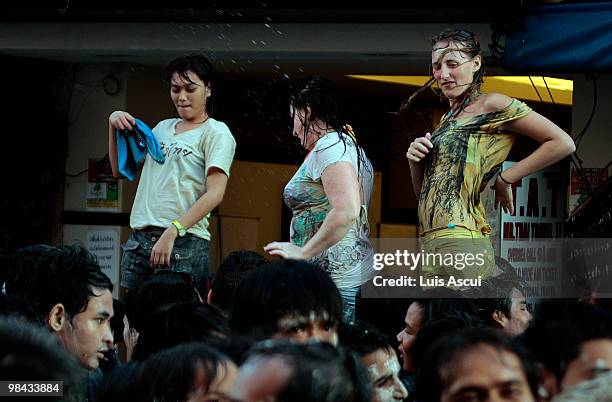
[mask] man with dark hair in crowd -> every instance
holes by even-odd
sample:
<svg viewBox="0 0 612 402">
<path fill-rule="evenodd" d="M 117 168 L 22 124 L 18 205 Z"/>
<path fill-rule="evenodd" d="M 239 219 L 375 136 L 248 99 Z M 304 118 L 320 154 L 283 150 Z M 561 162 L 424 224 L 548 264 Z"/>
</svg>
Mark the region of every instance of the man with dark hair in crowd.
<svg viewBox="0 0 612 402">
<path fill-rule="evenodd" d="M 341 324 L 339 334 L 340 344 L 350 351 L 358 354 L 367 371 L 373 389 L 372 402 L 388 402 L 401 401 L 408 397 L 408 393 L 399 377 L 400 367 L 396 353 L 388 338 L 371 325 L 359 321 L 354 324 Z"/>
<path fill-rule="evenodd" d="M 422 297 L 414 300 L 409 306 L 405 314 L 405 328 L 397 334 L 397 338 L 399 345 L 400 357 L 402 361 L 402 367 L 407 372 L 414 372 L 410 351 L 416 336 L 421 327 L 426 323 L 450 312 L 464 312 L 471 315 L 476 315 L 476 308 L 471 299 L 466 298 L 458 291 L 448 288 L 441 287 L 423 291 Z"/>
<path fill-rule="evenodd" d="M 234 297 L 235 291 L 241 281 L 248 273 L 267 262 L 265 258 L 256 252 L 248 250 L 240 250 L 231 252 L 223 261 L 218 269 L 213 280 L 211 289 L 208 294 L 207 298 L 208 304 L 213 304 L 220 308 L 225 312 L 229 312 Z"/>
<path fill-rule="evenodd" d="M 412 347 L 418 333 L 423 325 L 450 312 L 463 313 L 476 316 L 476 308 L 472 301 L 464 297 L 461 292 L 448 288 L 440 287 L 430 289 L 422 292 L 422 296 L 411 303 L 408 308 L 405 314 L 405 328 L 397 334 L 397 339 L 399 343 L 400 361 L 402 364 L 402 371 L 400 376 L 409 393 L 413 392 L 415 384 L 415 366 L 412 357 Z"/>
<path fill-rule="evenodd" d="M 419 402 L 494 401 L 499 402 L 535 402 L 537 379 L 535 369 L 523 351 L 504 335 L 490 329 L 465 329 L 440 338 L 424 353 L 427 357 L 420 368 L 417 381 L 416 398 Z"/>
<path fill-rule="evenodd" d="M 286 340 L 268 340 L 254 346 L 246 363 L 241 366 L 237 379 L 230 391 L 230 400 L 237 400 L 243 402 L 273 401 L 278 402 L 369 402 L 371 398 L 371 388 L 364 368 L 356 354 L 347 352 L 342 348 L 337 348 L 327 343 L 293 343 Z"/>
<path fill-rule="evenodd" d="M 522 338 L 524 344 L 533 354 L 540 366 L 541 383 L 545 385 L 542 393 L 552 396 L 562 391 L 567 391 L 578 385 L 597 378 L 608 373 L 612 370 L 612 313 L 597 306 L 562 300 L 549 300 L 542 303 L 537 311 L 534 325 L 527 330 Z"/>
<path fill-rule="evenodd" d="M 484 323 L 493 328 L 501 330 L 508 335 L 513 337 L 522 334 L 528 327 L 532 320 L 532 314 L 528 311 L 526 300 L 521 290 L 521 285 L 520 278 L 512 273 L 503 273 L 501 275 L 483 280 L 482 285 L 479 289 L 480 293 L 474 300 L 477 307 L 478 313 Z"/>
<path fill-rule="evenodd" d="M 429 320 L 421 327 L 416 336 L 410 352 L 415 371 L 417 371 L 429 357 L 426 353 L 430 346 L 440 338 L 459 331 L 470 328 L 474 329 L 486 327 L 478 317 L 462 311 L 451 311 L 438 317 Z"/>
<path fill-rule="evenodd" d="M 104 358 L 104 353 L 113 346 L 113 337 L 110 326 L 110 320 L 113 315 L 112 282 L 101 270 L 93 255 L 80 246 L 53 247 L 45 245 L 35 245 L 19 250 L 14 257 L 10 275 L 7 281 L 7 294 L 27 300 L 44 322 L 47 328 L 59 338 L 62 344 L 78 358 L 82 366 L 90 370 L 99 368 L 99 360 Z"/>
<path fill-rule="evenodd" d="M 187 342 L 198 342 L 212 343 L 219 342 L 227 338 L 229 334 L 229 330 L 226 317 L 217 307 L 201 303 L 175 303 L 162 306 L 144 317 L 139 327 L 139 336 L 132 356 L 134 360 L 143 360 L 155 352 Z"/>
<path fill-rule="evenodd" d="M 80 387 L 81 379 L 79 375 L 80 368 L 76 359 L 62 349 L 56 338 L 48 336 L 44 329 L 25 320 L 14 317 L 0 317 L 0 380 L 15 383 L 20 381 L 61 382 L 63 396 L 54 396 L 48 395 L 41 399 L 48 401 L 56 401 L 77 402 L 81 401 L 83 392 Z"/>
<path fill-rule="evenodd" d="M 274 337 L 284 337 L 299 342 L 304 342 L 312 339 L 337 344 L 337 326 L 342 320 L 342 303 L 339 292 L 329 275 L 316 266 L 304 261 L 292 260 L 281 260 L 263 265 L 246 276 L 238 286 L 236 293 L 230 316 L 230 329 L 241 335 L 249 335 L 259 340 Z"/>
<path fill-rule="evenodd" d="M 6 290 L 8 295 L 27 300 L 39 316 L 49 331 L 57 336 L 63 346 L 77 358 L 82 366 L 88 370 L 87 381 L 87 399 L 92 400 L 102 376 L 99 366 L 105 355 L 113 346 L 113 336 L 110 326 L 110 320 L 113 316 L 112 282 L 101 270 L 94 255 L 79 246 L 54 247 L 46 245 L 35 245 L 19 250 L 14 256 L 6 284 Z"/>
<path fill-rule="evenodd" d="M 145 321 L 149 319 L 150 315 L 168 305 L 187 303 L 202 303 L 201 298 L 194 285 L 194 280 L 190 273 L 172 271 L 164 269 L 158 269 L 150 279 L 128 293 L 125 300 L 125 315 L 123 321 L 123 337 L 126 348 L 126 360 L 130 361 L 142 327 Z"/>
</svg>

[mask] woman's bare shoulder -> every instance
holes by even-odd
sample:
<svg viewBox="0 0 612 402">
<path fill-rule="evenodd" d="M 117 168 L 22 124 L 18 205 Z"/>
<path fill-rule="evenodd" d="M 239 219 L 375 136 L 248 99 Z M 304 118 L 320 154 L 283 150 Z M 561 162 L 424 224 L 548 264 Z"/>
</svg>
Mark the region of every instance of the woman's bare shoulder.
<svg viewBox="0 0 612 402">
<path fill-rule="evenodd" d="M 513 100 L 514 99 L 504 94 L 498 93 L 488 93 L 483 95 L 484 97 L 482 105 L 485 113 L 496 112 L 504 109 L 508 107 Z"/>
</svg>

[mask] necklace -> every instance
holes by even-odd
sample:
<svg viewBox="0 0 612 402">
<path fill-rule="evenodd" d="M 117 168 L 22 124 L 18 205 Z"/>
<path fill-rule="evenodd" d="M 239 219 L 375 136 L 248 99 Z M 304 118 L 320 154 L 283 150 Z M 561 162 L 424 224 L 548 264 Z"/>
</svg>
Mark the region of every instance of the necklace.
<svg viewBox="0 0 612 402">
<path fill-rule="evenodd" d="M 192 123 L 188 122 L 186 122 L 186 124 L 197 125 L 201 125 L 205 123 L 210 117 L 208 114 L 207 116 L 203 121 L 199 122 Z M 185 120 L 182 121 L 185 122 Z"/>
<path fill-rule="evenodd" d="M 207 116 L 202 122 L 192 123 L 188 122 L 184 120 L 181 120 L 177 125 L 178 127 L 178 124 L 182 124 L 184 126 L 190 126 L 188 125 L 196 126 L 200 126 L 207 122 L 207 121 L 210 117 L 211 116 Z M 174 135 L 176 135 L 181 134 L 176 132 L 176 127 Z M 185 131 L 189 131 L 190 129 L 189 130 L 185 130 Z M 181 133 L 183 132 L 182 130 Z"/>
<path fill-rule="evenodd" d="M 462 103 L 453 110 L 452 106 L 449 110 L 444 116 L 443 120 L 445 121 L 450 118 L 453 118 L 453 113 L 458 110 L 461 111 L 470 103 L 470 98 L 471 97 L 468 96 L 461 102 Z"/>
</svg>

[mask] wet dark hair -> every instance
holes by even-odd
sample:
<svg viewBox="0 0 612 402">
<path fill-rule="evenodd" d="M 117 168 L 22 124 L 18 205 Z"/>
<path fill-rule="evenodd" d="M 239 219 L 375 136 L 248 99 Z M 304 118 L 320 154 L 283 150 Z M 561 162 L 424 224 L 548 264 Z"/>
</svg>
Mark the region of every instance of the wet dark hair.
<svg viewBox="0 0 612 402">
<path fill-rule="evenodd" d="M 195 84 L 188 76 L 188 71 L 192 71 L 194 73 L 203 81 L 206 86 L 212 86 L 212 83 L 215 77 L 215 72 L 213 67 L 209 60 L 204 56 L 200 54 L 190 54 L 190 55 L 177 58 L 171 61 L 166 68 L 166 81 L 168 85 L 171 85 L 173 75 L 176 73 L 187 82 Z M 210 96 L 206 102 L 206 108 L 209 115 L 213 110 L 213 96 Z"/>
<path fill-rule="evenodd" d="M 146 401 L 144 397 L 146 393 L 142 386 L 141 382 L 142 362 L 130 362 L 118 366 L 108 373 L 105 374 L 99 388 L 96 393 L 96 402 L 110 402 L 127 401 L 131 402 Z"/>
<path fill-rule="evenodd" d="M 452 312 L 458 313 L 462 312 L 473 316 L 477 315 L 476 307 L 471 299 L 467 298 L 459 291 L 444 287 L 439 287 L 423 291 L 422 297 L 414 300 L 422 309 L 422 315 L 421 326 L 432 320 Z"/>
<path fill-rule="evenodd" d="M 34 324 L 44 327 L 44 323 L 38 313 L 31 307 L 30 303 L 23 299 L 4 295 L 0 293 L 0 317 L 11 317 L 27 321 Z"/>
<path fill-rule="evenodd" d="M 370 381 L 358 355 L 348 351 L 341 347 L 337 348 L 327 343 L 314 343 L 298 344 L 283 340 L 268 340 L 255 345 L 251 351 L 249 359 L 266 359 L 277 358 L 284 362 L 292 370 L 286 384 L 276 397 L 276 402 L 370 402 L 372 393 Z"/>
<path fill-rule="evenodd" d="M 562 299 L 542 301 L 534 315 L 534 325 L 528 328 L 520 338 L 523 343 L 534 355 L 537 361 L 541 363 L 554 374 L 558 381 L 562 380 L 569 364 L 578 357 L 581 351 L 582 344 L 591 340 L 600 339 L 612 340 L 612 312 L 595 305 L 584 304 Z"/>
<path fill-rule="evenodd" d="M 198 54 L 190 54 L 190 55 L 177 58 L 171 61 L 166 68 L 166 81 L 168 85 L 170 85 L 174 74 L 177 73 L 188 82 L 192 82 L 189 78 L 187 72 L 190 71 L 194 72 L 206 85 L 210 85 L 213 81 L 215 72 L 213 67 L 209 60 L 205 56 Z"/>
<path fill-rule="evenodd" d="M 380 350 L 384 350 L 389 351 L 393 349 L 388 337 L 371 324 L 362 321 L 358 321 L 353 324 L 341 323 L 339 330 L 339 343 L 348 350 L 356 353 L 361 357 Z"/>
<path fill-rule="evenodd" d="M 163 402 L 186 401 L 190 392 L 194 391 L 194 379 L 199 369 L 203 368 L 205 372 L 205 388 L 208 389 L 218 376 L 225 376 L 228 371 L 228 365 L 229 359 L 217 351 L 202 343 L 194 342 L 179 345 L 154 353 L 144 361 L 141 374 L 143 391 L 147 394 L 146 400 Z"/>
<path fill-rule="evenodd" d="M 465 312 L 452 311 L 438 317 L 431 319 L 421 327 L 416 336 L 413 344 L 410 350 L 410 354 L 417 371 L 428 357 L 425 353 L 434 342 L 441 337 L 458 331 L 465 328 L 484 328 L 483 323 L 476 317 Z"/>
<path fill-rule="evenodd" d="M 232 252 L 223 260 L 218 269 L 212 284 L 212 297 L 211 302 L 226 311 L 229 311 L 237 287 L 247 273 L 268 262 L 267 259 L 258 253 L 248 250 L 240 250 Z"/>
<path fill-rule="evenodd" d="M 441 42 L 446 42 L 459 44 L 461 48 L 455 49 L 450 47 L 443 52 L 442 57 L 449 51 L 460 51 L 468 55 L 472 59 L 481 54 L 481 49 L 479 41 L 474 33 L 463 29 L 447 29 L 430 39 L 432 47 Z M 464 110 L 466 106 L 476 98 L 480 93 L 480 89 L 484 81 L 485 70 L 484 63 L 482 59 L 479 70 L 474 73 L 472 82 L 457 101 L 457 108 L 452 112 L 451 117 L 456 117 Z M 431 88 L 433 91 L 433 86 L 436 82 L 432 72 L 428 81 L 421 87 L 414 92 L 403 104 L 401 109 L 405 110 L 409 109 L 415 97 L 422 93 L 426 90 Z M 442 94 L 436 90 L 434 90 L 439 97 L 443 98 Z"/>
<path fill-rule="evenodd" d="M 357 153 L 357 171 L 358 177 L 362 165 L 366 166 L 364 153 L 359 144 L 355 133 L 350 130 L 340 108 L 340 96 L 338 91 L 334 84 L 329 80 L 323 77 L 315 76 L 311 76 L 304 81 L 290 97 L 290 103 L 295 110 L 305 110 L 308 106 L 311 111 L 310 117 L 306 118 L 302 121 L 305 131 L 302 141 L 302 145 L 306 146 L 306 133 L 316 128 L 321 129 L 325 127 L 315 127 L 316 120 L 320 120 L 333 129 L 338 135 L 338 142 L 342 142 L 344 146 L 344 152 L 346 152 L 347 146 L 354 146 Z"/>
<path fill-rule="evenodd" d="M 49 335 L 48 331 L 39 326 L 14 317 L 0 317 L 0 378 L 4 381 L 14 382 L 19 381 L 63 381 L 63 397 L 49 396 L 43 399 L 51 401 L 65 401 L 74 402 L 83 400 L 85 392 L 81 385 L 84 381 L 85 371 L 81 369 L 75 357 L 60 345 L 57 337 Z"/>
<path fill-rule="evenodd" d="M 133 354 L 133 360 L 143 360 L 153 353 L 182 343 L 198 341 L 207 342 L 217 341 L 227 338 L 229 334 L 226 316 L 217 308 L 211 305 L 198 303 L 181 303 L 177 304 L 167 304 L 154 311 L 142 320 L 138 329 L 139 335 Z"/>
<path fill-rule="evenodd" d="M 10 270 L 10 275 L 6 284 L 6 291 L 8 295 L 18 297 L 28 301 L 43 321 L 54 306 L 59 303 L 64 305 L 69 321 L 77 314 L 85 311 L 90 298 L 99 296 L 99 290 L 108 290 L 112 292 L 113 286 L 110 280 L 101 270 L 95 256 L 81 246 L 68 246 L 56 247 L 40 244 L 21 249 L 14 256 Z"/>
<path fill-rule="evenodd" d="M 168 304 L 189 303 L 196 303 L 200 301 L 199 295 L 193 285 L 187 282 L 183 276 L 179 273 L 168 270 L 164 270 L 157 273 L 150 279 L 128 293 L 125 302 L 124 308 L 130 327 L 139 331 L 143 325 L 143 321 L 148 320 L 148 316 Z"/>
<path fill-rule="evenodd" d="M 537 372 L 535 366 L 531 360 L 527 351 L 499 332 L 486 328 L 469 328 L 438 338 L 423 354 L 426 358 L 422 359 L 422 364 L 417 377 L 415 393 L 415 400 L 422 402 L 439 402 L 442 392 L 449 384 L 448 374 L 456 370 L 451 370 L 464 356 L 475 348 L 482 345 L 490 346 L 499 351 L 506 351 L 514 354 L 518 359 L 529 386 L 532 396 L 537 396 Z"/>
<path fill-rule="evenodd" d="M 235 293 L 241 295 L 234 300 L 230 314 L 230 326 L 233 331 L 242 334 L 249 334 L 259 339 L 267 338 L 277 332 L 277 321 L 285 314 L 309 315 L 312 311 L 319 315 L 328 314 L 331 322 L 340 323 L 342 315 L 342 303 L 338 289 L 328 274 L 315 265 L 303 261 L 293 260 L 280 260 L 263 265 L 246 276 L 238 286 Z"/>
<path fill-rule="evenodd" d="M 520 290 L 523 288 L 521 279 L 513 273 L 503 273 L 497 276 L 489 278 L 483 280 L 479 289 L 479 294 L 473 299 L 480 317 L 486 324 L 491 324 L 493 319 L 492 315 L 495 311 L 499 311 L 505 315 L 508 319 L 512 318 L 511 313 L 512 302 L 511 293 L 514 288 Z"/>
</svg>

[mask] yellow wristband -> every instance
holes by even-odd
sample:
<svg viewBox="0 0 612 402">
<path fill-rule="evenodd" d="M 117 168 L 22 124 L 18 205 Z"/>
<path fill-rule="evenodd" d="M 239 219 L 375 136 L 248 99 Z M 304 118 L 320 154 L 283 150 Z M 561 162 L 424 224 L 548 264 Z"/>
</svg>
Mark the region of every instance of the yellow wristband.
<svg viewBox="0 0 612 402">
<path fill-rule="evenodd" d="M 173 220 L 171 223 L 176 227 L 179 237 L 183 237 L 186 233 L 186 230 L 182 224 L 177 220 Z"/>
</svg>

